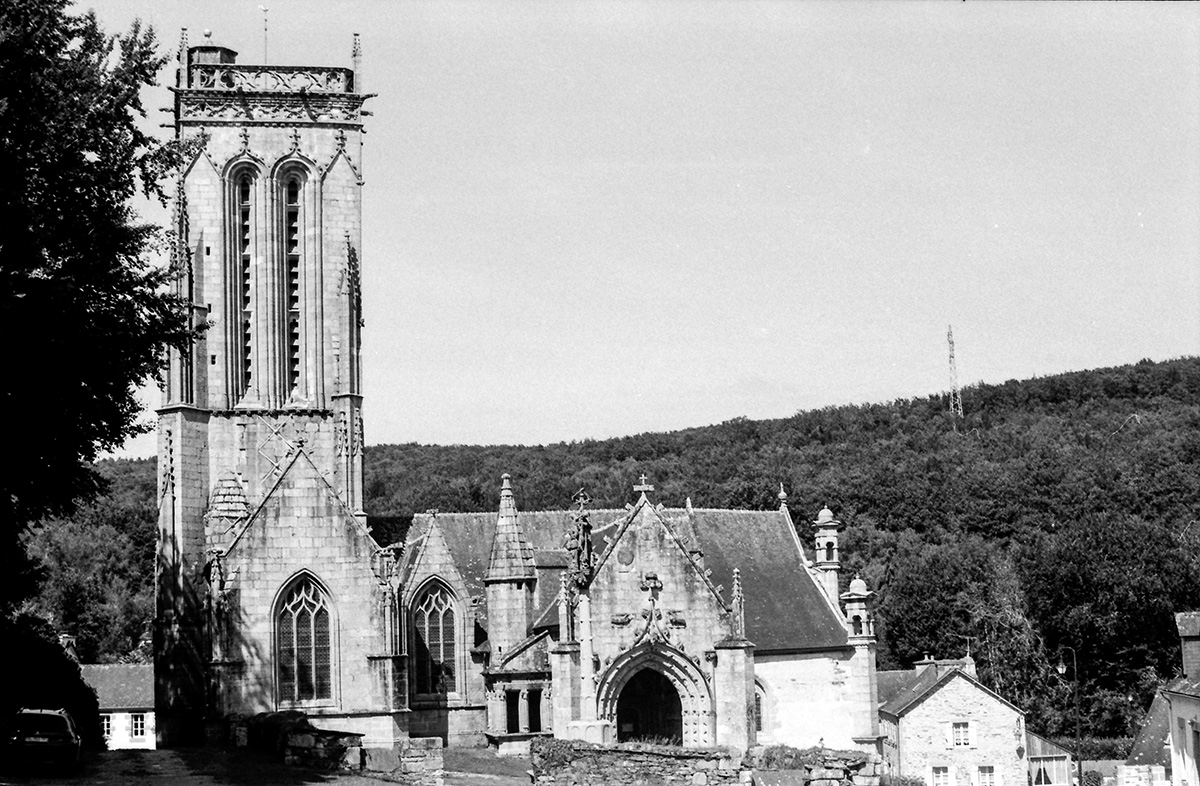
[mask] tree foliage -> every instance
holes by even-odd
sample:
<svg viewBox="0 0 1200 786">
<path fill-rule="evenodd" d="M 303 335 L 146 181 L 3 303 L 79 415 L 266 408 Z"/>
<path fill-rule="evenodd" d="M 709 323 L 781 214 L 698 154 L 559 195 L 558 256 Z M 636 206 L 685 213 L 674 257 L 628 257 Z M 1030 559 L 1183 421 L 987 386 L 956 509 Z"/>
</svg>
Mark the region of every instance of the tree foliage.
<svg viewBox="0 0 1200 786">
<path fill-rule="evenodd" d="M 159 181 L 174 160 L 173 147 L 158 142 L 143 130 L 140 89 L 153 84 L 165 60 L 156 54 L 154 33 L 135 25 L 125 36 L 106 36 L 92 14 L 70 15 L 65 0 L 0 0 L 0 180 L 0 210 L 7 226 L 0 247 L 0 297 L 3 332 L 9 339 L 3 396 L 22 460 L 10 463 L 1 477 L 0 512 L 4 521 L 24 525 L 47 514 L 60 513 L 96 491 L 100 483 L 91 466 L 99 451 L 118 448 L 138 427 L 137 387 L 160 370 L 167 345 L 184 346 L 190 336 L 184 303 L 166 289 L 170 273 L 149 263 L 149 253 L 160 236 L 155 228 L 140 222 L 130 201 L 140 191 L 161 196 Z"/>
<path fill-rule="evenodd" d="M 0 692 L 0 712 L 7 714 L 20 706 L 66 706 L 74 714 L 88 743 L 100 744 L 96 695 L 83 683 L 77 664 L 67 657 L 46 617 L 78 629 L 92 651 L 123 649 L 137 618 L 146 616 L 136 588 L 153 579 L 151 565 L 129 563 L 134 541 L 110 525 L 48 523 L 30 534 L 29 526 L 47 516 L 66 514 L 98 493 L 103 482 L 92 466 L 100 450 L 115 449 L 139 429 L 136 389 L 160 370 L 167 345 L 185 347 L 192 336 L 184 301 L 169 292 L 170 273 L 149 260 L 162 234 L 139 220 L 130 201 L 140 192 L 161 197 L 160 179 L 178 158 L 175 148 L 147 135 L 140 90 L 155 83 L 164 60 L 156 54 L 154 34 L 136 25 L 124 36 L 105 35 L 92 14 L 70 15 L 67 0 L 0 0 L 0 209 L 5 229 L 0 241 L 0 328 L 8 342 L 2 397 L 14 456 L 0 476 L 0 572 L 6 577 L 0 593 L 0 637 L 6 644 L 14 676 Z M 19 603 L 34 592 L 39 571 L 52 578 L 41 590 L 55 595 L 53 613 L 21 614 Z"/>
</svg>

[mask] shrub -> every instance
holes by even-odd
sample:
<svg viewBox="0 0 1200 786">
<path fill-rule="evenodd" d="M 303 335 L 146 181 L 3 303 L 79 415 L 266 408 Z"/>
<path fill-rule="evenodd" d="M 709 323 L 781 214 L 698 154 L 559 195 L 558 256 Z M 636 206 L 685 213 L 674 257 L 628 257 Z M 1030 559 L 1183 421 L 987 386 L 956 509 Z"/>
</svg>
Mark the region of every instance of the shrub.
<svg viewBox="0 0 1200 786">
<path fill-rule="evenodd" d="M 922 778 L 914 776 L 901 776 L 889 774 L 885 774 L 880 777 L 880 786 L 925 786 L 925 782 Z"/>
</svg>

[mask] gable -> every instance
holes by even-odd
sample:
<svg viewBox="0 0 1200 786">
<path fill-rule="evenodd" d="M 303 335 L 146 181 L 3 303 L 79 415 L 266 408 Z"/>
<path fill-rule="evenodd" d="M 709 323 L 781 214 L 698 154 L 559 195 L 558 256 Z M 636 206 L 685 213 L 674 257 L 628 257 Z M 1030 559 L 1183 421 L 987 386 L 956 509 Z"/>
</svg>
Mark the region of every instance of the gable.
<svg viewBox="0 0 1200 786">
<path fill-rule="evenodd" d="M 892 707 L 881 707 L 880 712 L 898 717 L 918 714 L 926 705 L 936 706 L 935 713 L 943 706 L 961 708 L 966 714 L 979 713 L 999 713 L 1023 716 L 1023 711 L 958 668 L 952 668 L 939 675 L 939 670 L 933 666 L 928 666 L 921 671 L 918 678 L 889 703 Z"/>
<path fill-rule="evenodd" d="M 368 566 L 378 550 L 378 546 L 363 523 L 349 510 L 315 465 L 304 449 L 295 451 L 274 484 L 244 524 L 234 535 L 226 551 L 228 557 L 272 543 L 283 543 L 307 556 L 303 561 L 337 559 L 356 561 Z"/>
<path fill-rule="evenodd" d="M 724 587 L 724 598 L 729 599 L 734 568 L 739 570 L 745 596 L 746 636 L 760 652 L 840 649 L 847 646 L 848 638 L 841 616 L 832 606 L 805 566 L 805 558 L 790 522 L 781 511 L 658 508 L 653 510 L 676 532 L 683 547 L 700 549 L 711 584 Z M 437 521 L 448 550 L 470 594 L 481 597 L 498 516 L 496 512 L 420 514 L 415 516 L 406 541 L 405 558 L 407 567 L 433 519 Z M 555 601 L 559 588 L 559 576 L 565 564 L 564 538 L 571 521 L 571 511 L 520 511 L 517 518 L 536 565 L 539 627 L 556 619 Z M 598 509 L 590 511 L 594 553 L 600 556 L 608 550 L 632 511 L 626 509 Z"/>
</svg>

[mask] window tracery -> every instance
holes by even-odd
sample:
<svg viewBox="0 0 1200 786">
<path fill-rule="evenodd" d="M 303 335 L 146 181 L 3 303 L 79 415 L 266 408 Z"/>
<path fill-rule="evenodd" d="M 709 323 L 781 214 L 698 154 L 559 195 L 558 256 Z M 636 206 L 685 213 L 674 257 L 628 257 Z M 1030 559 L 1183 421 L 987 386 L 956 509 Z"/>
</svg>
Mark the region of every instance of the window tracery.
<svg viewBox="0 0 1200 786">
<path fill-rule="evenodd" d="M 311 578 L 304 578 L 294 584 L 281 604 L 276 617 L 277 636 L 278 694 L 282 703 L 296 703 L 328 700 L 332 698 L 332 655 L 330 613 L 328 599 Z"/>
<path fill-rule="evenodd" d="M 414 643 L 413 671 L 415 694 L 446 695 L 457 691 L 456 656 L 457 652 L 456 605 L 448 589 L 441 584 L 434 584 L 422 592 L 413 607 L 412 624 Z"/>
</svg>

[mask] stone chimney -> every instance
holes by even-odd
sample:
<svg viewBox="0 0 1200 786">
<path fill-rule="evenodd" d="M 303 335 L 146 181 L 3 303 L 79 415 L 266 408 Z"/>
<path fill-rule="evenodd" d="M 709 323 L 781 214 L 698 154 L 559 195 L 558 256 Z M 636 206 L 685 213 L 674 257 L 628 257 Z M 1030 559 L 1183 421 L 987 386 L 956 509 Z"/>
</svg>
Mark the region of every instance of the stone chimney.
<svg viewBox="0 0 1200 786">
<path fill-rule="evenodd" d="M 1183 673 L 1189 679 L 1195 679 L 1200 678 L 1200 611 L 1178 613 L 1174 616 L 1181 641 Z"/>
</svg>

